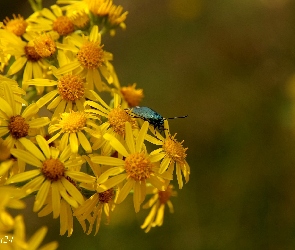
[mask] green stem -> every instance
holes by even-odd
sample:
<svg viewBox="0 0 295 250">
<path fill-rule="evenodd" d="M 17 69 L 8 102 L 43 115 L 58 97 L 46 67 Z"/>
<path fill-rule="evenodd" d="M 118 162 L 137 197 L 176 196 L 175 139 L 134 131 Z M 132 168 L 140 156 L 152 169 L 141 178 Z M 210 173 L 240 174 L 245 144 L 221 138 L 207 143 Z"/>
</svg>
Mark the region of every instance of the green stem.
<svg viewBox="0 0 295 250">
<path fill-rule="evenodd" d="M 32 9 L 34 10 L 32 11 L 37 11 L 42 10 L 43 6 L 42 8 L 42 0 L 28 0 L 30 4 Z"/>
</svg>

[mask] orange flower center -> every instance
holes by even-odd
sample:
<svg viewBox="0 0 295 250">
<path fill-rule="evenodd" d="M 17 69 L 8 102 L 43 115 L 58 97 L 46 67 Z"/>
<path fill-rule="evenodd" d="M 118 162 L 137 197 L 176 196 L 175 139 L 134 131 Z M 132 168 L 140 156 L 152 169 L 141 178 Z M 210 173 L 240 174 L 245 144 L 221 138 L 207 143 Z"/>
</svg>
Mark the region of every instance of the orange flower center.
<svg viewBox="0 0 295 250">
<path fill-rule="evenodd" d="M 143 90 L 141 89 L 135 89 L 136 85 L 136 84 L 131 85 L 133 86 L 123 87 L 121 88 L 121 92 L 125 100 L 128 104 L 129 107 L 133 107 L 138 106 L 144 96 L 143 94 Z"/>
<path fill-rule="evenodd" d="M 69 17 L 65 16 L 59 16 L 61 17 L 57 17 L 57 18 L 53 23 L 53 30 L 57 32 L 58 32 L 59 35 L 64 36 L 71 34 L 75 30 L 74 25 L 70 19 Z"/>
<path fill-rule="evenodd" d="M 73 111 L 69 113 L 62 113 L 61 115 L 61 119 L 60 124 L 62 128 L 63 132 L 70 133 L 75 133 L 81 131 L 86 125 L 87 117 L 86 119 L 86 114 L 83 112 L 78 111 L 76 112 Z"/>
<path fill-rule="evenodd" d="M 89 41 L 82 45 L 77 55 L 78 60 L 84 68 L 90 69 L 94 69 L 99 67 L 103 64 L 104 60 L 104 53 L 103 48 L 102 50 L 103 45 L 100 45 L 99 42 L 89 42 Z"/>
<path fill-rule="evenodd" d="M 34 39 L 35 51 L 43 58 L 49 57 L 53 55 L 56 51 L 56 46 L 54 40 L 48 35 L 44 34 Z"/>
<path fill-rule="evenodd" d="M 60 95 L 62 99 L 73 102 L 83 97 L 85 92 L 84 83 L 83 79 L 80 76 L 76 75 L 65 75 L 58 79 L 57 87 Z"/>
<path fill-rule="evenodd" d="M 48 179 L 52 181 L 56 181 L 60 179 L 64 176 L 65 171 L 65 167 L 63 163 L 58 159 L 48 159 L 44 161 L 41 170 L 44 176 Z"/>
<path fill-rule="evenodd" d="M 98 194 L 99 196 L 99 201 L 102 203 L 109 203 L 109 201 L 111 201 L 114 195 L 114 191 L 111 187 L 111 189 L 109 189 L 105 191 Z"/>
<path fill-rule="evenodd" d="M 112 109 L 108 115 L 108 120 L 114 131 L 116 133 L 122 136 L 125 134 L 125 124 L 126 122 L 130 122 L 132 126 L 132 128 L 136 128 L 137 127 L 135 119 L 134 119 L 125 112 L 127 111 L 123 110 L 119 105 L 119 107 Z"/>
<path fill-rule="evenodd" d="M 17 116 L 12 116 L 9 123 L 8 128 L 12 137 L 16 139 L 19 139 L 28 135 L 29 127 L 29 125 L 23 117 L 19 115 L 15 115 Z"/>
<path fill-rule="evenodd" d="M 145 155 L 144 153 L 135 153 L 127 156 L 125 160 L 125 169 L 128 176 L 128 177 L 133 179 L 136 181 L 141 181 L 145 180 L 150 177 L 151 173 L 153 173 L 152 169 L 153 165 L 150 161 Z"/>
<path fill-rule="evenodd" d="M 26 31 L 28 24 L 20 14 L 17 17 L 14 13 L 13 16 L 14 19 L 10 20 L 7 16 L 6 19 L 2 22 L 4 22 L 5 26 L 4 28 L 9 31 L 13 33 L 18 36 L 22 36 Z"/>
<path fill-rule="evenodd" d="M 29 45 L 25 46 L 25 53 L 28 60 L 32 62 L 36 62 L 40 60 L 42 58 L 36 51 L 35 47 L 33 46 L 27 46 Z"/>
<path fill-rule="evenodd" d="M 185 161 L 186 156 L 187 156 L 185 152 L 186 152 L 187 148 L 183 148 L 183 144 L 182 146 L 183 140 L 181 143 L 174 139 L 176 135 L 176 133 L 174 136 L 169 138 L 164 141 L 163 148 L 167 155 L 175 161 L 180 163 L 184 163 Z"/>
<path fill-rule="evenodd" d="M 166 204 L 169 200 L 173 192 L 172 187 L 172 185 L 169 185 L 165 191 L 158 191 L 159 198 L 158 198 L 161 204 Z"/>
</svg>

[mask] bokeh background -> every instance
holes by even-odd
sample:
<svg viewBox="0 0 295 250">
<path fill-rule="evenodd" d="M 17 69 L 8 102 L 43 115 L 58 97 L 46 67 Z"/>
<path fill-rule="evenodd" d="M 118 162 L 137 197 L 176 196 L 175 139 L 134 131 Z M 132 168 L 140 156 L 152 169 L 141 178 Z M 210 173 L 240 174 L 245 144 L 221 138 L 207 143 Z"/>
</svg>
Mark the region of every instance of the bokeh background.
<svg viewBox="0 0 295 250">
<path fill-rule="evenodd" d="M 144 89 L 145 97 L 142 105 L 153 108 L 165 117 L 189 115 L 186 119 L 171 120 L 170 127 L 189 150 L 187 159 L 191 168 L 191 179 L 173 200 L 175 212 L 172 216 L 166 211 L 164 225 L 145 234 L 139 227 L 145 218 L 147 210 L 135 215 L 131 199 L 121 204 L 113 214 L 111 225 L 102 225 L 97 236 L 83 234 L 79 224 L 75 224 L 73 235 L 69 238 L 59 236 L 59 222 L 48 217 L 38 219 L 29 205 L 25 213 L 28 235 L 46 223 L 50 230 L 46 240 L 59 240 L 60 249 L 181 249 L 220 250 L 243 249 L 295 249 L 295 83 L 295 1 L 291 0 L 144 0 L 117 0 L 114 4 L 120 4 L 129 11 L 126 31 L 118 30 L 115 37 L 103 36 L 104 48 L 114 54 L 114 65 L 122 86 L 136 82 L 137 86 Z M 19 13 L 26 17 L 31 13 L 29 5 L 25 0 L 0 0 L 0 19 Z M 43 6 L 47 7 L 55 1 L 45 1 Z"/>
</svg>

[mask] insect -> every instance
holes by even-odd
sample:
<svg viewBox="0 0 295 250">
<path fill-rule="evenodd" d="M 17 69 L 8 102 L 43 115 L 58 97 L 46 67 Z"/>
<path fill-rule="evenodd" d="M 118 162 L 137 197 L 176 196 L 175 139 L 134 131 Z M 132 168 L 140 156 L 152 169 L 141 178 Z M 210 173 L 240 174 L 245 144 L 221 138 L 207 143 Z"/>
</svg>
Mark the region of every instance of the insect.
<svg viewBox="0 0 295 250">
<path fill-rule="evenodd" d="M 153 129 L 157 129 L 161 132 L 165 130 L 164 127 L 164 120 L 171 119 L 182 118 L 186 118 L 188 115 L 176 117 L 168 118 L 163 118 L 160 114 L 148 107 L 143 107 L 138 106 L 131 108 L 125 110 L 128 110 L 132 113 L 128 113 L 132 116 L 136 118 L 140 118 L 145 121 L 147 121 L 155 128 Z"/>
</svg>

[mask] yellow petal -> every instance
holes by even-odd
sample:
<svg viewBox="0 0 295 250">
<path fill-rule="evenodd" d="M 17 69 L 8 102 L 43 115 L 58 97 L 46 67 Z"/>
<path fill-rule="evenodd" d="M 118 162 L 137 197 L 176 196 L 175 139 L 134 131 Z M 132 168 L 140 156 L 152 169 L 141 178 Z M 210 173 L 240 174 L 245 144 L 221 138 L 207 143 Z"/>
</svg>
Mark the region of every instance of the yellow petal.
<svg viewBox="0 0 295 250">
<path fill-rule="evenodd" d="M 117 185 L 126 179 L 127 175 L 128 174 L 119 174 L 119 175 L 112 177 L 97 187 L 97 192 L 103 192 Z"/>
<path fill-rule="evenodd" d="M 28 118 L 36 114 L 39 110 L 39 108 L 37 104 L 35 103 L 30 104 L 23 112 L 22 115 L 23 118 Z"/>
<path fill-rule="evenodd" d="M 1 97 L 0 98 L 0 110 L 4 112 L 8 117 L 12 117 L 14 114 L 14 113 L 11 107 L 8 102 Z"/>
<path fill-rule="evenodd" d="M 163 159 L 160 165 L 159 173 L 161 174 L 165 172 L 168 167 L 171 161 L 171 158 L 167 157 Z"/>
<path fill-rule="evenodd" d="M 27 58 L 25 57 L 19 57 L 10 67 L 8 72 L 7 73 L 8 75 L 12 75 L 16 74 L 19 70 L 21 70 L 27 61 Z"/>
<path fill-rule="evenodd" d="M 114 157 L 102 156 L 95 156 L 91 157 L 91 160 L 95 163 L 101 164 L 103 165 L 120 166 L 124 166 L 125 162 L 122 160 Z"/>
<path fill-rule="evenodd" d="M 51 91 L 40 98 L 39 98 L 37 102 L 36 102 L 39 108 L 43 107 L 46 104 L 52 100 L 58 93 L 58 91 L 56 90 L 52 90 L 54 91 Z"/>
<path fill-rule="evenodd" d="M 42 167 L 42 162 L 40 160 L 30 153 L 28 151 L 20 149 L 13 149 L 15 148 L 11 149 L 11 154 L 17 158 L 20 159 L 29 164 L 38 167 Z"/>
<path fill-rule="evenodd" d="M 48 195 L 49 190 L 51 185 L 51 182 L 49 180 L 45 180 L 39 190 L 36 197 L 33 208 L 33 211 L 36 212 L 40 210 L 44 204 L 45 201 Z"/>
<path fill-rule="evenodd" d="M 97 183 L 100 184 L 106 181 L 109 177 L 110 176 L 118 175 L 118 174 L 122 173 L 125 169 L 121 167 L 115 167 L 111 168 L 107 170 L 102 174 L 101 174 L 97 180 Z"/>
<path fill-rule="evenodd" d="M 37 135 L 36 138 L 36 140 L 42 151 L 48 160 L 50 157 L 50 150 L 48 145 L 47 142 L 43 136 L 39 135 Z"/>
<path fill-rule="evenodd" d="M 165 191 L 166 186 L 165 182 L 160 180 L 160 179 L 155 176 L 151 175 L 149 179 L 148 179 L 151 184 L 159 190 L 161 191 Z"/>
<path fill-rule="evenodd" d="M 136 152 L 141 152 L 145 136 L 147 132 L 149 125 L 150 124 L 146 121 L 145 121 L 142 126 L 138 134 L 138 136 L 136 140 L 136 149 L 135 147 Z"/>
<path fill-rule="evenodd" d="M 34 234 L 30 239 L 28 242 L 28 249 L 33 249 L 31 250 L 37 249 L 43 240 L 47 232 L 47 227 L 43 226 L 45 227 L 42 227 L 36 232 Z"/>
<path fill-rule="evenodd" d="M 61 206 L 60 202 L 61 198 L 58 187 L 57 182 L 53 182 L 51 185 L 52 191 L 52 204 L 53 218 L 58 218 L 58 217 L 60 213 L 60 206 Z"/>
<path fill-rule="evenodd" d="M 78 189 L 70 182 L 65 178 L 61 178 L 61 181 L 63 185 L 67 191 L 75 200 L 81 204 L 84 202 L 83 196 L 82 195 Z"/>
<path fill-rule="evenodd" d="M 129 154 L 125 148 L 119 140 L 112 135 L 107 133 L 102 136 L 107 140 L 108 140 L 110 144 L 117 152 L 126 157 L 129 155 Z"/>
<path fill-rule="evenodd" d="M 19 139 L 19 140 L 24 147 L 33 155 L 37 158 L 42 161 L 45 161 L 45 158 L 43 154 L 35 144 L 31 141 L 24 137 L 22 138 Z"/>
<path fill-rule="evenodd" d="M 129 122 L 126 122 L 125 125 L 125 137 L 126 143 L 129 149 L 131 154 L 135 153 L 135 149 L 134 138 L 131 125 Z"/>
<path fill-rule="evenodd" d="M 84 183 L 94 183 L 96 180 L 96 178 L 88 174 L 82 172 L 74 171 L 70 171 L 70 170 L 66 172 L 66 176 L 67 176 L 76 181 Z"/>
<path fill-rule="evenodd" d="M 92 149 L 89 141 L 84 134 L 80 131 L 77 133 L 79 141 L 81 144 L 83 148 L 87 153 L 91 153 L 92 151 Z"/>
<path fill-rule="evenodd" d="M 129 178 L 123 187 L 120 191 L 120 192 L 116 200 L 116 204 L 117 202 L 118 204 L 122 202 L 127 196 L 131 190 L 134 186 L 136 181 L 130 178 L 130 180 Z"/>
<path fill-rule="evenodd" d="M 77 133 L 70 133 L 69 137 L 69 141 L 71 148 L 72 153 L 78 153 L 78 145 L 79 147 L 78 140 L 76 134 Z"/>
</svg>

